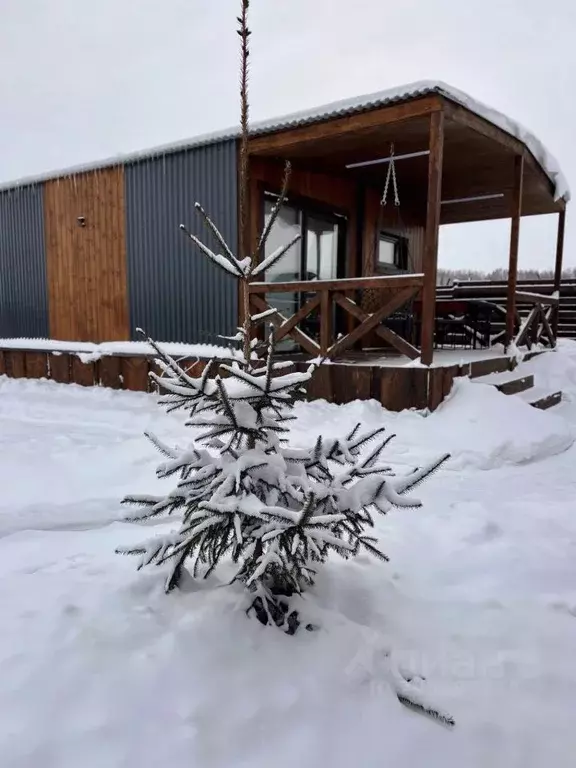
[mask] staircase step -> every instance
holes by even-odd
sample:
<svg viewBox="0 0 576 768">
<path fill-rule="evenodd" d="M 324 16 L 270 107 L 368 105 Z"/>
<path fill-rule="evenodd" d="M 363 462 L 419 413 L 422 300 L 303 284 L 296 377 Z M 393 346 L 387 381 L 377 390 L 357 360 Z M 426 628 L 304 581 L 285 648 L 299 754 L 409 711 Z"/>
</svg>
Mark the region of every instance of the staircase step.
<svg viewBox="0 0 576 768">
<path fill-rule="evenodd" d="M 526 352 L 523 356 L 523 361 L 527 362 L 528 361 L 540 355 L 547 353 L 550 350 L 534 350 Z"/>
<path fill-rule="evenodd" d="M 524 376 L 511 379 L 500 384 L 495 385 L 499 391 L 506 395 L 513 395 L 530 389 L 534 387 L 534 374 L 529 374 Z"/>
<path fill-rule="evenodd" d="M 470 378 L 475 379 L 486 376 L 490 374 L 495 374 L 503 372 L 510 372 L 512 363 L 510 358 L 503 356 L 501 357 L 489 358 L 481 360 L 477 360 L 470 363 Z"/>
<path fill-rule="evenodd" d="M 562 400 L 562 392 L 560 391 L 549 393 L 551 392 L 538 388 L 533 389 L 522 393 L 519 396 L 532 406 L 541 410 L 546 410 L 559 404 Z"/>
<path fill-rule="evenodd" d="M 510 371 L 492 374 L 474 379 L 478 383 L 487 384 L 496 387 L 502 393 L 506 395 L 512 395 L 520 393 L 533 388 L 534 384 L 534 374 L 528 374 L 521 376 Z"/>
</svg>

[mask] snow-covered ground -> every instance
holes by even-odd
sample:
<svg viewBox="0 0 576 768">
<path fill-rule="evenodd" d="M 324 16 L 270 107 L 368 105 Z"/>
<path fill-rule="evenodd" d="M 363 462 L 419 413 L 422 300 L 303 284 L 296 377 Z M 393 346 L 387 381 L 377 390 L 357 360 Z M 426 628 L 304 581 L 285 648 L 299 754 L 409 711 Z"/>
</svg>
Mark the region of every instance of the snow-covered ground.
<svg viewBox="0 0 576 768">
<path fill-rule="evenodd" d="M 530 361 L 541 386 L 565 391 L 566 400 L 551 412 L 540 412 L 483 384 L 460 381 L 449 401 L 428 419 L 417 413 L 389 414 L 374 402 L 335 406 L 320 402 L 299 406 L 294 442 L 309 442 L 318 432 L 336 436 L 359 420 L 370 426 L 385 424 L 399 436 L 389 454 L 397 465 L 408 468 L 444 451 L 452 451 L 452 461 L 417 491 L 425 507 L 395 512 L 379 521 L 378 530 L 389 565 L 367 559 L 330 562 L 300 609 L 320 629 L 290 637 L 246 618 L 243 592 L 211 581 L 165 597 L 160 570 L 135 571 L 135 560 L 114 555 L 115 546 L 144 540 L 151 531 L 121 521 L 120 499 L 126 492 L 160 492 L 154 472 L 159 457 L 142 436 L 144 428 L 177 442 L 189 439 L 180 416 L 165 414 L 148 395 L 0 378 L 0 766 L 10 768 L 93 768 L 330 766 L 457 768 L 573 766 L 576 758 L 576 355 L 576 343 L 565 342 L 557 353 Z M 410 672 L 426 679 L 413 681 L 423 699 L 452 714 L 457 724 L 451 730 L 402 706 L 395 695 Z"/>
</svg>

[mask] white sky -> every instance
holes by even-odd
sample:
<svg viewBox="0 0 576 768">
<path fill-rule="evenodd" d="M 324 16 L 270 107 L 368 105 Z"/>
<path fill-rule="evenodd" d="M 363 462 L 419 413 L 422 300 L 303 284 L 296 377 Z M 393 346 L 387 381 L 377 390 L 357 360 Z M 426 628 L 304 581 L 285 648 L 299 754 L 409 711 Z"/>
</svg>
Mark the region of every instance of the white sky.
<svg viewBox="0 0 576 768">
<path fill-rule="evenodd" d="M 236 0 L 0 0 L 0 181 L 119 154 L 234 125 L 238 118 L 236 17 L 240 2 Z M 569 0 L 546 3 L 539 0 L 402 0 L 396 4 L 381 0 L 251 0 L 252 45 L 251 98 L 253 119 L 260 119 L 421 79 L 442 79 L 524 123 L 551 149 L 576 190 L 576 149 L 574 145 L 576 66 L 576 4 Z M 490 269 L 507 263 L 508 221 L 443 228 L 441 242 L 441 266 Z M 547 267 L 553 264 L 556 221 L 549 216 L 522 221 L 520 267 Z M 565 264 L 576 265 L 575 240 L 568 214 Z"/>
</svg>

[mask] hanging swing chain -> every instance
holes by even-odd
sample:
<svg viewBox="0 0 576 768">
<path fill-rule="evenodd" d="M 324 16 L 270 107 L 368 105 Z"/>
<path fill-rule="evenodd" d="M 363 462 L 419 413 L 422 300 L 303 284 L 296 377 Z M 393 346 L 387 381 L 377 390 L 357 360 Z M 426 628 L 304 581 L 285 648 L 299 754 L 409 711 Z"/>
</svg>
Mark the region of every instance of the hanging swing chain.
<svg viewBox="0 0 576 768">
<path fill-rule="evenodd" d="M 394 196 L 394 205 L 398 207 L 400 206 L 400 201 L 398 193 L 394 155 L 394 145 L 392 142 L 390 149 L 390 156 L 386 178 L 380 205 L 386 207 L 390 182 L 392 179 L 392 184 Z"/>
</svg>

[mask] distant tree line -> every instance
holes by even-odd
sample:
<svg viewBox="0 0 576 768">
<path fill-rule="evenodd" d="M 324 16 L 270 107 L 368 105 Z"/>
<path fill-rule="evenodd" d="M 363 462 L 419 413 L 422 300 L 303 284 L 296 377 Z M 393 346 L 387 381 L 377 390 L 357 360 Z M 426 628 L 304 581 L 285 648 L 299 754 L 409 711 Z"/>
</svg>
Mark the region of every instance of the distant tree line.
<svg viewBox="0 0 576 768">
<path fill-rule="evenodd" d="M 437 284 L 441 286 L 448 286 L 454 283 L 454 281 L 478 280 L 497 281 L 506 280 L 508 276 L 508 270 L 501 268 L 488 272 L 479 270 L 461 269 L 442 269 L 438 268 Z M 540 280 L 553 278 L 553 270 L 518 269 L 518 280 Z M 576 267 L 570 267 L 563 270 L 562 275 L 563 279 L 576 279 Z"/>
</svg>

